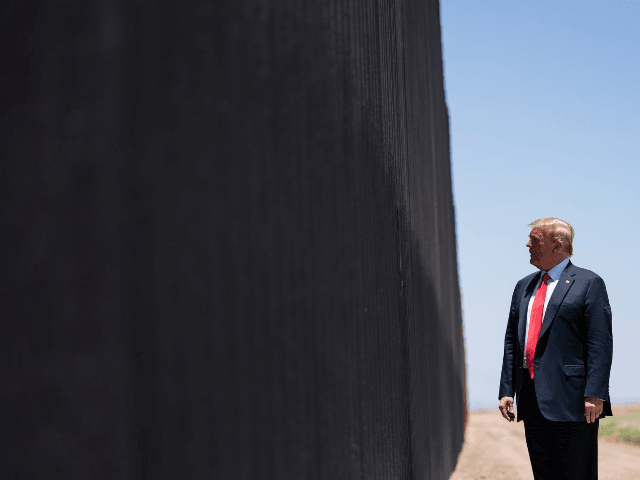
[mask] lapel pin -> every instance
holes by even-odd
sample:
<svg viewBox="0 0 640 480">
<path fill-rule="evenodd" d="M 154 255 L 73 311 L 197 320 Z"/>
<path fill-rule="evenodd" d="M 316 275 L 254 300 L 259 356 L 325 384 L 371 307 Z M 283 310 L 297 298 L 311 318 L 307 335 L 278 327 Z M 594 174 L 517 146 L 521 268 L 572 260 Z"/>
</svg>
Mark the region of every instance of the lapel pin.
<svg viewBox="0 0 640 480">
<path fill-rule="evenodd" d="M 570 283 L 570 281 L 568 280 L 566 280 L 566 283 Z"/>
</svg>

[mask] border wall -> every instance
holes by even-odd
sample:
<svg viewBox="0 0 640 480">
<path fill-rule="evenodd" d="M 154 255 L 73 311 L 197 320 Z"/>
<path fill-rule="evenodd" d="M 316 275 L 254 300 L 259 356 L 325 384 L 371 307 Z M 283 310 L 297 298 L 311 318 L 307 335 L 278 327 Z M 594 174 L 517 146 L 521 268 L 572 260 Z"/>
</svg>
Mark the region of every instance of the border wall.
<svg viewBox="0 0 640 480">
<path fill-rule="evenodd" d="M 449 143 L 449 122 L 444 89 L 438 0 L 215 1 L 91 1 L 10 2 L 3 12 L 1 38 L 7 67 L 0 75 L 1 247 L 3 312 L 2 358 L 3 414 L 1 468 L 4 478 L 117 479 L 238 479 L 247 480 L 448 479 L 462 445 L 465 419 L 463 342 Z"/>
</svg>

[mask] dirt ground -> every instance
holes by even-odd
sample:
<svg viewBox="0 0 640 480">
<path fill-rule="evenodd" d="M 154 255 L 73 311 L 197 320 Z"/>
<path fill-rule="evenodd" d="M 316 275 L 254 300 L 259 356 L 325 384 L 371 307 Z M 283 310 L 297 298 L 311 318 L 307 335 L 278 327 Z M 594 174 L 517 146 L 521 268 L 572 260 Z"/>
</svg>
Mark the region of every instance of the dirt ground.
<svg viewBox="0 0 640 480">
<path fill-rule="evenodd" d="M 465 432 L 465 441 L 454 473 L 450 476 L 450 480 L 533 480 L 531 468 L 525 439 L 523 422 L 507 422 L 501 415 L 496 406 L 495 411 L 470 411 Z M 615 439 L 599 437 L 598 451 L 599 455 L 599 480 L 640 479 L 640 446 L 631 445 Z M 613 405 L 612 410 L 614 415 L 621 415 L 633 411 L 640 411 L 640 404 L 633 405 Z"/>
</svg>

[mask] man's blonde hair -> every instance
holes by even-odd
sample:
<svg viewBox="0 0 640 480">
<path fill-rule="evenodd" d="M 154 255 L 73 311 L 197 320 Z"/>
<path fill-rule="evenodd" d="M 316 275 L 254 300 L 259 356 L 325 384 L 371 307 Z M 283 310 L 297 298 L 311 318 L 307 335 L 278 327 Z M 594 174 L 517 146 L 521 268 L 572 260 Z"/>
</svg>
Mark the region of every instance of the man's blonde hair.
<svg viewBox="0 0 640 480">
<path fill-rule="evenodd" d="M 530 228 L 540 228 L 547 236 L 556 240 L 563 246 L 569 257 L 571 257 L 573 253 L 572 244 L 574 236 L 574 228 L 568 223 L 560 219 L 550 217 L 536 220 L 528 225 Z"/>
</svg>

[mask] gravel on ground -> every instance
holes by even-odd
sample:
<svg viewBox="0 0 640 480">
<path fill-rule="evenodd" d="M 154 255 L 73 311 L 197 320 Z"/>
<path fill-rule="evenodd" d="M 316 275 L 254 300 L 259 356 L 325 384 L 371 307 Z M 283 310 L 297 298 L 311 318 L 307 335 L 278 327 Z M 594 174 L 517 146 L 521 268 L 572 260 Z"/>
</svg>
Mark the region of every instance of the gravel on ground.
<svg viewBox="0 0 640 480">
<path fill-rule="evenodd" d="M 450 476 L 450 480 L 533 480 L 530 462 L 525 439 L 523 422 L 507 422 L 501 415 L 496 405 L 495 411 L 475 411 L 469 412 L 465 433 L 465 440 L 454 473 Z M 625 443 L 613 438 L 599 437 L 598 450 L 599 480 L 640 479 L 640 446 Z M 640 404 L 633 405 L 616 405 L 612 406 L 614 416 L 640 410 Z"/>
</svg>

